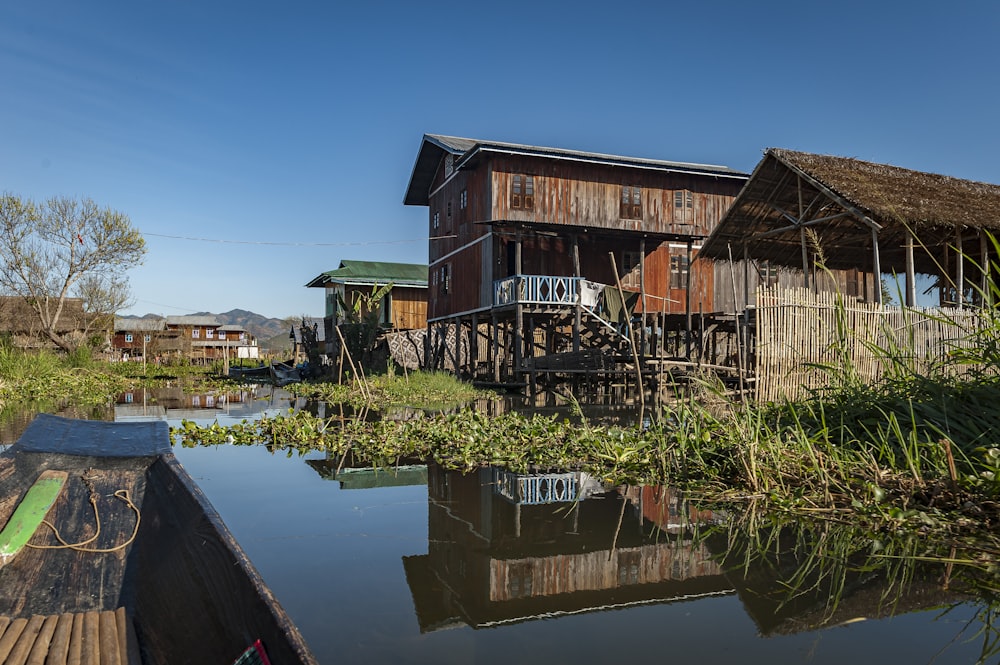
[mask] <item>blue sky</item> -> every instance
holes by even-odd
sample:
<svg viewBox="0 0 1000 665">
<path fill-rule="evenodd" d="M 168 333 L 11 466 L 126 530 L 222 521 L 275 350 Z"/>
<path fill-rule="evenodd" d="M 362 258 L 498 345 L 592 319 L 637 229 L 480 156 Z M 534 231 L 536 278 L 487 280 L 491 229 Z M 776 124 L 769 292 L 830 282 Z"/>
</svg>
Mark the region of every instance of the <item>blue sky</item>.
<svg viewBox="0 0 1000 665">
<path fill-rule="evenodd" d="M 1000 133 L 998 127 L 1000 5 L 989 2 L 686 2 L 343 2 L 71 1 L 5 2 L 0 14 L 0 190 L 35 199 L 57 196 L 86 197 L 126 213 L 146 238 L 149 252 L 143 265 L 130 273 L 135 304 L 129 313 L 181 314 L 241 308 L 276 317 L 323 314 L 323 293 L 303 284 L 344 259 L 426 262 L 427 209 L 401 205 L 422 134 L 436 133 L 651 158 L 719 164 L 750 172 L 769 146 L 858 158 L 1000 184 Z"/>
</svg>

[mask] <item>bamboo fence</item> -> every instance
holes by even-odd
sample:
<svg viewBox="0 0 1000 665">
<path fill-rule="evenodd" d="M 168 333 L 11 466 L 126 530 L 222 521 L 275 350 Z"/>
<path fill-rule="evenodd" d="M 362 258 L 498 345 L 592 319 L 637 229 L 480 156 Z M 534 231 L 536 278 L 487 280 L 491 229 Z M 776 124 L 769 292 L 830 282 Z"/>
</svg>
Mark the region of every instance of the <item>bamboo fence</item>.
<svg viewBox="0 0 1000 665">
<path fill-rule="evenodd" d="M 811 391 L 827 388 L 840 379 L 873 383 L 888 373 L 897 371 L 918 374 L 940 371 L 958 373 L 968 368 L 948 360 L 957 349 L 973 346 L 972 335 L 980 326 L 980 316 L 975 308 L 904 308 L 863 302 L 831 292 L 815 293 L 803 288 L 758 289 L 756 300 L 756 392 L 759 403 L 801 398 Z"/>
</svg>

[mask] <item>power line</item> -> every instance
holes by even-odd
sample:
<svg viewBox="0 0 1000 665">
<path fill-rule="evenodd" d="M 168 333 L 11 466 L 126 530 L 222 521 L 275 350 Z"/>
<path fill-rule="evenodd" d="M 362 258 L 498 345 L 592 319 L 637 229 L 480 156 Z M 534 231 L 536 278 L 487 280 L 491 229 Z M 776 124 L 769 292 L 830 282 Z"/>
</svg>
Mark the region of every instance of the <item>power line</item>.
<svg viewBox="0 0 1000 665">
<path fill-rule="evenodd" d="M 318 242 L 295 242 L 261 241 L 218 239 L 169 235 L 144 232 L 140 232 L 145 236 L 190 241 L 230 244 L 237 244 L 271 246 L 321 247 L 365 246 L 375 245 L 401 244 L 419 242 L 425 243 L 429 239 L 421 238 L 394 240 L 326 243 Z"/>
</svg>

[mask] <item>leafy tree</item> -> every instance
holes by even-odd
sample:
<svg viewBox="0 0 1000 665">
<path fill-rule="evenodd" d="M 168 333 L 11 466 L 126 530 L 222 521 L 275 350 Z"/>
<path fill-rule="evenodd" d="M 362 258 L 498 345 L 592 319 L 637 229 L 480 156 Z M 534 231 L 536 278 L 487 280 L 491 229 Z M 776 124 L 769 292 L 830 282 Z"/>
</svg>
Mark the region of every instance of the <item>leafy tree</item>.
<svg viewBox="0 0 1000 665">
<path fill-rule="evenodd" d="M 91 331 L 128 304 L 129 290 L 125 275 L 126 270 L 140 264 L 146 251 L 144 239 L 132 225 L 127 215 L 109 208 L 101 208 L 92 200 L 57 197 L 40 204 L 9 194 L 0 195 L 0 288 L 5 294 L 22 298 L 36 317 L 42 333 L 63 350 L 73 351 L 87 340 Z M 69 298 L 81 298 L 84 315 L 71 332 L 59 325 Z"/>
</svg>

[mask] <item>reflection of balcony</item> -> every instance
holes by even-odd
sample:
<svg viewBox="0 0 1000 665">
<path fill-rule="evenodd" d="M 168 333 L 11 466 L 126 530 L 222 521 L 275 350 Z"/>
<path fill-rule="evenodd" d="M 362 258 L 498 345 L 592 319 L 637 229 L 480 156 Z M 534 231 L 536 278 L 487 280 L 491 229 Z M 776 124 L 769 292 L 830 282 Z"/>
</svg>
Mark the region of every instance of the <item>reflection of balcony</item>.
<svg viewBox="0 0 1000 665">
<path fill-rule="evenodd" d="M 512 503 L 520 505 L 534 505 L 578 501 L 603 490 L 600 482 L 581 472 L 574 472 L 539 474 L 517 474 L 494 466 L 492 470 L 494 491 Z"/>
<path fill-rule="evenodd" d="M 586 280 L 576 277 L 537 275 L 517 275 L 494 281 L 494 306 L 501 306 L 517 304 L 552 305 L 576 305 L 580 290 L 579 285 Z"/>
</svg>

